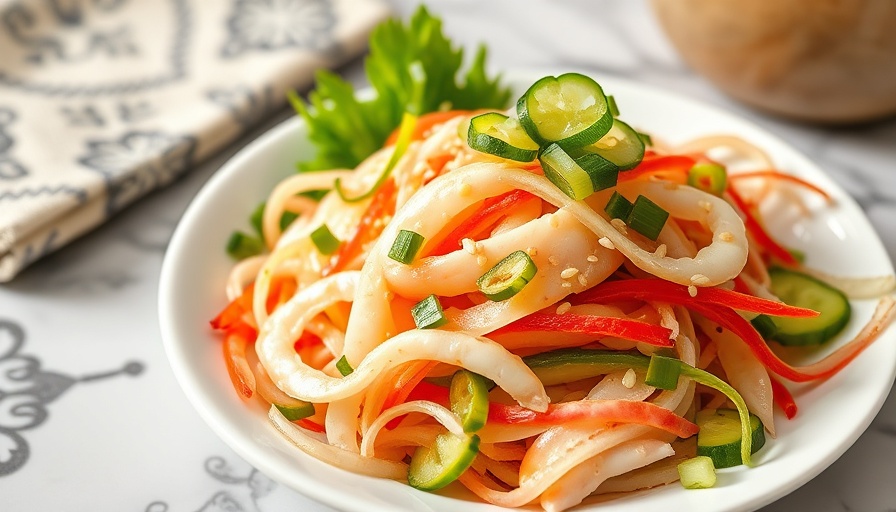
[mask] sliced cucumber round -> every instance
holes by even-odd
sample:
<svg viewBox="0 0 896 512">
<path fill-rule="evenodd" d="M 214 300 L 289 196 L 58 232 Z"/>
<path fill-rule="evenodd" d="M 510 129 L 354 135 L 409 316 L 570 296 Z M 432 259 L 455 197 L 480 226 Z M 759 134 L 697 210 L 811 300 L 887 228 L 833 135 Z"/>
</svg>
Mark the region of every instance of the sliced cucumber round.
<svg viewBox="0 0 896 512">
<path fill-rule="evenodd" d="M 460 417 L 465 432 L 470 433 L 481 429 L 486 423 L 489 411 L 488 385 L 485 378 L 478 374 L 465 370 L 458 370 L 451 379 L 449 398 L 451 410 Z"/>
<path fill-rule="evenodd" d="M 606 98 L 600 85 L 591 78 L 575 73 L 567 73 L 558 77 L 548 76 L 536 81 L 517 102 L 517 112 L 521 125 L 533 140 L 543 146 L 554 141 L 565 150 L 592 144 L 597 141 L 609 131 L 613 124 L 613 117 Z"/>
<path fill-rule="evenodd" d="M 741 445 L 742 431 L 738 411 L 730 409 L 700 410 L 696 415 L 696 423 L 699 428 L 697 439 L 697 455 L 707 456 L 712 459 L 714 467 L 718 469 L 742 465 Z M 766 440 L 762 423 L 757 416 L 750 414 L 751 446 L 751 453 L 755 453 L 764 445 Z"/>
<path fill-rule="evenodd" d="M 495 155 L 507 159 L 524 162 L 529 162 L 537 158 L 538 146 L 529 136 L 521 126 L 518 120 L 499 113 L 485 113 L 471 119 L 467 135 L 467 142 L 470 147 L 478 151 Z"/>
<path fill-rule="evenodd" d="M 645 150 L 645 145 L 638 133 L 627 124 L 617 119 L 613 119 L 613 124 L 609 131 L 597 141 L 592 144 L 574 150 L 570 153 L 577 158 L 585 154 L 596 154 L 618 166 L 621 171 L 629 170 L 635 167 L 642 161 Z"/>
<path fill-rule="evenodd" d="M 815 310 L 820 312 L 819 316 L 812 318 L 796 318 L 772 317 L 777 331 L 770 337 L 783 345 L 794 346 L 822 344 L 837 335 L 847 324 L 851 316 L 851 307 L 847 298 L 841 291 L 807 274 L 783 268 L 774 268 L 769 271 L 771 279 L 771 291 L 787 304 Z"/>
<path fill-rule="evenodd" d="M 430 491 L 439 489 L 449 484 L 458 478 L 472 463 L 478 453 L 479 439 L 477 435 L 469 435 L 459 436 L 449 433 L 444 433 L 437 436 L 432 447 L 421 446 L 417 448 L 412 457 L 408 473 L 408 481 L 411 486 L 421 490 Z"/>
</svg>

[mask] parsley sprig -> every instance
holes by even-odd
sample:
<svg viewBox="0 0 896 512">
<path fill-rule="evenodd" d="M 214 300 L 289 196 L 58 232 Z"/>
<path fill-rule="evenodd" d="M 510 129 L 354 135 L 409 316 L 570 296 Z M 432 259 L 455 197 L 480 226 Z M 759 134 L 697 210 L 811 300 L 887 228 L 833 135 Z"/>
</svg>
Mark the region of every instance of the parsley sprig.
<svg viewBox="0 0 896 512">
<path fill-rule="evenodd" d="M 315 159 L 298 164 L 301 171 L 337 168 L 353 168 L 383 145 L 389 135 L 400 123 L 405 112 L 417 115 L 439 110 L 458 109 L 505 108 L 510 100 L 510 89 L 500 84 L 500 75 L 490 78 L 485 71 L 486 48 L 481 45 L 461 83 L 457 82 L 463 61 L 463 50 L 454 48 L 451 42 L 442 32 L 442 22 L 421 5 L 407 25 L 396 19 L 388 20 L 376 27 L 370 36 L 370 52 L 365 62 L 366 75 L 376 94 L 369 98 L 356 98 L 353 86 L 333 73 L 323 70 L 316 73 L 316 90 L 310 93 L 306 104 L 295 93 L 290 96 L 291 103 L 308 124 L 309 138 L 318 150 Z M 422 66 L 424 86 L 419 88 L 419 76 L 412 76 L 412 65 Z"/>
</svg>

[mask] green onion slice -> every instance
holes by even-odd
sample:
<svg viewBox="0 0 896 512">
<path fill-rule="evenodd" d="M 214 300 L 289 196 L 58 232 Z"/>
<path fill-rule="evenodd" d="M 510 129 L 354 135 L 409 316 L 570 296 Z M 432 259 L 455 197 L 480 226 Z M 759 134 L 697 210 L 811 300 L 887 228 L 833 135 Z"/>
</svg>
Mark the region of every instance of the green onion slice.
<svg viewBox="0 0 896 512">
<path fill-rule="evenodd" d="M 527 253 L 523 251 L 515 251 L 503 259 L 478 279 L 477 284 L 480 291 L 493 301 L 501 301 L 511 298 L 524 288 L 537 272 L 537 267 Z"/>
<path fill-rule="evenodd" d="M 633 205 L 630 201 L 623 196 L 618 191 L 614 191 L 607 204 L 605 207 L 605 211 L 611 219 L 617 219 L 627 220 L 632 211 Z"/>
<path fill-rule="evenodd" d="M 388 257 L 401 263 L 408 264 L 412 262 L 422 246 L 425 240 L 423 236 L 415 232 L 406 230 L 400 230 L 388 254 Z"/>
<path fill-rule="evenodd" d="M 418 329 L 430 329 L 439 327 L 445 324 L 448 320 L 438 299 L 435 295 L 430 295 L 412 307 L 411 311 L 415 324 Z"/>
<path fill-rule="evenodd" d="M 265 247 L 263 241 L 258 238 L 239 231 L 234 231 L 229 238 L 226 245 L 226 250 L 229 255 L 236 260 L 240 260 L 263 253 Z"/>
<path fill-rule="evenodd" d="M 614 118 L 619 116 L 620 114 L 616 101 L 613 95 L 606 95 L 606 98 L 609 110 Z"/>
<path fill-rule="evenodd" d="M 576 163 L 560 146 L 552 143 L 543 149 L 539 158 L 546 177 L 556 186 L 568 196 L 576 200 L 582 200 L 594 193 L 594 185 L 591 177 L 588 172 Z"/>
<path fill-rule="evenodd" d="M 317 248 L 319 252 L 325 255 L 330 255 L 337 251 L 341 243 L 332 233 L 326 224 L 323 224 L 310 234 L 311 239 Z"/>
<path fill-rule="evenodd" d="M 681 371 L 681 361 L 676 359 L 663 356 L 653 355 L 650 359 L 645 380 L 645 384 L 658 388 L 668 390 L 672 390 L 676 388 Z"/>
<path fill-rule="evenodd" d="M 486 379 L 480 375 L 466 370 L 459 370 L 452 376 L 449 393 L 451 410 L 460 417 L 465 432 L 470 433 L 475 432 L 483 427 L 487 420 L 489 409 L 488 389 Z"/>
<path fill-rule="evenodd" d="M 287 420 L 292 421 L 300 420 L 314 415 L 315 411 L 314 405 L 311 403 L 302 403 L 304 404 L 294 406 L 290 405 L 273 404 Z"/>
<path fill-rule="evenodd" d="M 392 170 L 406 151 L 410 144 L 417 124 L 418 116 L 405 111 L 402 118 L 402 121 L 399 128 L 399 132 L 393 152 L 386 166 L 381 174 L 370 190 L 355 197 L 349 197 L 343 189 L 340 178 L 337 178 L 334 183 L 334 188 L 343 202 L 350 203 L 355 203 L 370 198 L 386 181 L 390 175 Z"/>
<path fill-rule="evenodd" d="M 634 202 L 631 212 L 626 223 L 627 225 L 650 240 L 656 240 L 669 217 L 669 213 L 643 195 L 639 195 Z"/>
<path fill-rule="evenodd" d="M 347 376 L 354 372 L 354 370 L 347 360 L 344 354 L 336 363 L 335 366 L 342 376 Z"/>
<path fill-rule="evenodd" d="M 691 186 L 712 194 L 719 196 L 723 193 L 727 186 L 727 173 L 725 167 L 719 164 L 710 162 L 706 162 L 696 164 L 689 170 L 687 183 Z"/>
<path fill-rule="evenodd" d="M 716 477 L 715 468 L 712 459 L 707 456 L 698 456 L 687 460 L 680 463 L 677 467 L 678 472 L 682 486 L 688 489 L 703 489 L 713 487 L 716 483 Z"/>
<path fill-rule="evenodd" d="M 514 161 L 529 162 L 536 158 L 538 151 L 538 145 L 534 142 L 520 125 L 518 120 L 499 113 L 487 113 L 474 117 L 470 122 L 467 135 L 467 142 L 470 147 L 478 151 L 491 154 Z"/>
</svg>

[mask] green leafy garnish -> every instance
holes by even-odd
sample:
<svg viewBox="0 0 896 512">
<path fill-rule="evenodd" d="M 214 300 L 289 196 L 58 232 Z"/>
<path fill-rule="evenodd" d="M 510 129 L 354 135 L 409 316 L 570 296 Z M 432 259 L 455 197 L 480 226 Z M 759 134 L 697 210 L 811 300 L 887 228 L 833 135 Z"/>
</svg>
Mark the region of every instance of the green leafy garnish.
<svg viewBox="0 0 896 512">
<path fill-rule="evenodd" d="M 370 39 L 370 52 L 365 62 L 366 75 L 376 94 L 368 98 L 356 98 L 352 85 L 331 72 L 321 70 L 316 75 L 316 90 L 310 93 L 308 105 L 292 92 L 289 98 L 292 105 L 308 124 L 309 138 L 318 150 L 314 160 L 299 163 L 299 168 L 304 171 L 337 168 L 354 168 L 364 159 L 382 147 L 390 134 L 400 123 L 405 112 L 418 115 L 439 110 L 458 109 L 505 108 L 510 100 L 510 89 L 500 84 L 500 77 L 489 78 L 485 71 L 486 49 L 481 45 L 460 86 L 458 81 L 464 50 L 453 48 L 452 43 L 442 32 L 442 22 L 421 6 L 406 25 L 395 19 L 385 21 L 373 30 Z M 413 76 L 411 65 L 417 61 L 422 68 L 423 88 L 419 85 L 420 76 Z"/>
</svg>

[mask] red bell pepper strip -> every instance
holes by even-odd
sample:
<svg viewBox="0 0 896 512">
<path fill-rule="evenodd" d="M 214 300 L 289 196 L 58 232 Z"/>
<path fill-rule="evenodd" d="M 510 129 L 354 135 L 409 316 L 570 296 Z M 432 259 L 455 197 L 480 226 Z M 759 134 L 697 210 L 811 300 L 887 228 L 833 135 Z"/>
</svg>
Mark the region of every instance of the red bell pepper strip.
<svg viewBox="0 0 896 512">
<path fill-rule="evenodd" d="M 755 178 L 772 178 L 797 184 L 806 188 L 820 195 L 828 201 L 832 200 L 831 196 L 824 190 L 812 183 L 801 178 L 775 170 L 764 170 L 762 171 L 756 171 L 731 174 L 728 177 L 730 181 L 738 181 L 742 179 Z"/>
<path fill-rule="evenodd" d="M 228 373 L 235 389 L 239 395 L 247 399 L 251 398 L 255 392 L 256 380 L 251 368 L 246 358 L 247 346 L 256 339 L 257 333 L 250 328 L 238 327 L 227 333 L 223 346 L 223 353 Z"/>
<path fill-rule="evenodd" d="M 582 400 L 548 405 L 547 412 L 538 412 L 520 406 L 490 403 L 487 424 L 542 426 L 547 427 L 568 424 L 575 421 L 589 420 L 610 423 L 632 423 L 650 426 L 664 430 L 684 439 L 698 433 L 698 426 L 671 411 L 648 402 L 640 402 L 621 400 Z"/>
<path fill-rule="evenodd" d="M 584 400 L 549 405 L 547 412 L 536 412 L 521 406 L 490 403 L 487 424 L 541 426 L 547 427 L 566 424 L 574 421 L 589 420 L 611 423 L 635 423 L 660 428 L 683 438 L 696 434 L 698 430 L 696 425 L 668 410 L 648 402 L 619 401 L 611 400 Z M 424 381 L 417 385 L 409 397 L 410 400 L 427 400 L 447 407 L 450 389 Z"/>
<path fill-rule="evenodd" d="M 418 117 L 413 133 L 410 140 L 420 140 L 424 138 L 424 134 L 436 125 L 444 123 L 453 118 L 465 115 L 469 115 L 473 112 L 465 110 L 451 110 L 447 111 L 439 111 L 423 114 Z M 389 136 L 385 142 L 384 146 L 394 145 L 398 139 L 399 128 L 396 128 Z"/>
<path fill-rule="evenodd" d="M 640 164 L 631 170 L 619 173 L 618 182 L 628 181 L 649 174 L 661 172 L 665 173 L 680 174 L 686 180 L 688 171 L 692 168 L 697 161 L 695 158 L 684 155 L 645 155 Z"/>
<path fill-rule="evenodd" d="M 691 297 L 686 286 L 659 279 L 623 279 L 625 280 L 606 281 L 571 298 L 574 303 L 583 303 L 594 302 L 603 303 L 635 299 L 647 301 L 653 300 L 689 306 L 696 303 L 720 305 L 732 309 L 778 316 L 803 318 L 819 316 L 819 312 L 720 288 L 710 287 L 699 288 L 696 297 Z"/>
<path fill-rule="evenodd" d="M 399 374 L 393 383 L 393 387 L 389 392 L 383 402 L 382 410 L 386 410 L 390 408 L 405 402 L 413 390 L 439 362 L 434 361 L 414 361 L 407 366 L 404 371 Z M 406 415 L 402 415 L 391 420 L 386 426 L 387 429 L 394 429 Z"/>
<path fill-rule="evenodd" d="M 625 318 L 603 317 L 570 313 L 561 314 L 541 313 L 534 313 L 513 322 L 493 332 L 494 335 L 515 332 L 559 332 L 589 334 L 597 336 L 611 336 L 661 347 L 674 347 L 674 342 L 670 339 L 671 330 L 664 327 Z"/>
<path fill-rule="evenodd" d="M 734 204 L 741 212 L 744 218 L 744 224 L 747 230 L 756 242 L 769 253 L 784 263 L 790 265 L 797 265 L 798 263 L 793 255 L 774 240 L 766 231 L 761 224 L 753 215 L 749 206 L 746 202 L 736 191 L 733 187 L 729 186 L 727 190 L 728 196 Z"/>
<path fill-rule="evenodd" d="M 430 256 L 439 256 L 461 249 L 461 241 L 465 238 L 470 238 L 475 240 L 483 235 L 486 230 L 494 226 L 502 217 L 506 216 L 508 209 L 524 201 L 539 199 L 537 197 L 523 190 L 514 190 L 485 200 L 480 208 L 458 226 L 430 252 Z"/>
<path fill-rule="evenodd" d="M 317 433 L 326 433 L 325 427 L 315 422 L 308 419 L 302 419 L 295 422 L 298 426 Z"/>
<path fill-rule="evenodd" d="M 252 307 L 254 287 L 254 282 L 246 287 L 241 295 L 229 303 L 215 318 L 210 321 L 211 327 L 216 330 L 226 331 L 233 328 L 246 323 L 244 315 L 248 312 L 252 312 Z"/>
<path fill-rule="evenodd" d="M 773 399 L 776 405 L 781 408 L 787 418 L 792 419 L 798 413 L 798 408 L 792 395 L 790 392 L 780 381 L 769 375 L 773 395 Z"/>
<path fill-rule="evenodd" d="M 351 237 L 341 244 L 339 248 L 322 271 L 322 276 L 327 276 L 342 270 L 356 257 L 360 254 L 363 249 L 364 244 L 377 238 L 385 226 L 375 226 L 375 221 L 394 214 L 396 203 L 396 187 L 394 179 L 390 178 L 377 190 Z"/>
</svg>

